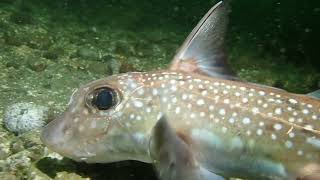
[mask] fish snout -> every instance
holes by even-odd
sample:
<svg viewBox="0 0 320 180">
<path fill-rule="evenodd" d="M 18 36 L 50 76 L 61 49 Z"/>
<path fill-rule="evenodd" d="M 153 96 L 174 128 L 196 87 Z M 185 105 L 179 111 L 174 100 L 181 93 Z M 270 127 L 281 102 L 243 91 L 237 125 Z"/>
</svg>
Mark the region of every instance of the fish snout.
<svg viewBox="0 0 320 180">
<path fill-rule="evenodd" d="M 61 152 L 63 147 L 64 147 L 70 136 L 67 129 L 65 121 L 62 121 L 64 120 L 59 118 L 52 121 L 44 127 L 44 128 L 41 133 L 40 138 L 43 143 L 50 149 L 57 152 Z"/>
</svg>

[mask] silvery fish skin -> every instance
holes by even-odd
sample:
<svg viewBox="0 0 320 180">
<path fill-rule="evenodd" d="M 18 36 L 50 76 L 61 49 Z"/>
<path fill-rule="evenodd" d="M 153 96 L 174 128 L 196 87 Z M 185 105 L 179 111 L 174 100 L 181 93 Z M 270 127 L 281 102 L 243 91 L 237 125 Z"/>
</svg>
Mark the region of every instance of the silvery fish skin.
<svg viewBox="0 0 320 180">
<path fill-rule="evenodd" d="M 153 145 L 155 136 L 154 129 L 158 120 L 164 113 L 170 126 L 187 145 L 188 150 L 192 155 L 197 166 L 210 172 L 226 177 L 236 177 L 254 179 L 296 179 L 300 177 L 320 177 L 315 175 L 320 173 L 320 100 L 304 95 L 293 94 L 282 90 L 250 83 L 231 80 L 222 76 L 211 76 L 192 70 L 185 70 L 188 59 L 182 63 L 176 61 L 170 70 L 147 72 L 132 72 L 110 76 L 90 83 L 81 87 L 74 92 L 70 100 L 68 108 L 60 117 L 49 123 L 43 131 L 41 137 L 42 141 L 51 149 L 65 156 L 78 161 L 106 163 L 124 160 L 136 160 L 151 163 L 162 159 L 155 159 Z M 115 103 L 111 108 L 100 111 L 92 101 L 102 89 L 112 89 Z M 211 16 L 210 12 L 208 17 L 204 19 L 205 23 Z M 180 60 L 182 53 L 178 54 Z"/>
</svg>

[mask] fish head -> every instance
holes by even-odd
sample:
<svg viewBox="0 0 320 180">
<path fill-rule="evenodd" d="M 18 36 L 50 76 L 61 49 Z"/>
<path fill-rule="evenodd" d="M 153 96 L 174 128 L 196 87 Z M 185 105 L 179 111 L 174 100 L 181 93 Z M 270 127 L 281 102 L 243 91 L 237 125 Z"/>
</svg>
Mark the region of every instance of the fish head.
<svg viewBox="0 0 320 180">
<path fill-rule="evenodd" d="M 134 159 L 134 152 L 137 152 L 135 141 L 132 141 L 132 134 L 123 123 L 126 117 L 122 114 L 126 112 L 126 102 L 131 98 L 133 93 L 141 84 L 134 74 L 129 76 L 125 74 L 112 76 L 102 79 L 94 81 L 75 90 L 72 95 L 67 109 L 62 115 L 49 123 L 42 132 L 41 137 L 42 142 L 50 149 L 64 156 L 77 161 L 94 162 L 112 162 L 129 159 Z"/>
</svg>

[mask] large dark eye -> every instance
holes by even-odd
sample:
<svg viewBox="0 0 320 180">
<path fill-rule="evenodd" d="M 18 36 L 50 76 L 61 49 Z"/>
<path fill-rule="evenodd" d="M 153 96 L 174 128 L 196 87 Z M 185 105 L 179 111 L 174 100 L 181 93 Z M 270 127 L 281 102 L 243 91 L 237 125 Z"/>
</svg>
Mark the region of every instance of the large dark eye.
<svg viewBox="0 0 320 180">
<path fill-rule="evenodd" d="M 101 88 L 96 91 L 94 96 L 92 100 L 92 105 L 96 107 L 97 109 L 102 110 L 106 110 L 110 108 L 116 104 L 116 100 L 117 100 L 116 94 L 112 89 L 108 88 Z"/>
</svg>

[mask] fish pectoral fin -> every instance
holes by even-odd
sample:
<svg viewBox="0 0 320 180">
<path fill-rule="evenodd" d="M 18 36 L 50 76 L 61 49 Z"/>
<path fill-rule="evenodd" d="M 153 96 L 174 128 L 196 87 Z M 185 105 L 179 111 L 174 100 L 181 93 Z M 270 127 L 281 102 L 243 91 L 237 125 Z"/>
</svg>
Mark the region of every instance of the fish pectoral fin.
<svg viewBox="0 0 320 180">
<path fill-rule="evenodd" d="M 310 164 L 309 164 L 305 166 L 301 169 L 297 178 L 295 179 L 298 180 L 319 180 L 320 178 L 320 164 L 312 163 Z"/>
<path fill-rule="evenodd" d="M 155 126 L 152 133 L 152 139 L 150 143 L 150 150 L 151 156 L 154 160 L 154 164 L 158 172 L 159 178 L 162 180 L 223 180 L 224 178 L 209 171 L 199 165 L 194 156 L 191 148 L 189 144 L 185 141 L 186 139 L 181 137 L 170 125 L 165 116 L 163 115 L 158 121 Z"/>
<path fill-rule="evenodd" d="M 308 96 L 318 99 L 320 99 L 320 89 L 318 90 L 317 90 L 313 92 L 307 94 Z"/>
<path fill-rule="evenodd" d="M 319 180 L 320 178 L 320 171 L 319 173 L 307 175 L 303 177 L 297 178 L 297 180 Z"/>
<path fill-rule="evenodd" d="M 212 77 L 235 80 L 237 79 L 228 64 L 224 48 L 224 37 L 226 30 L 228 19 L 229 6 L 228 5 L 228 0 L 224 0 L 226 1 L 221 1 L 209 10 L 192 31 L 182 45 L 173 59 L 170 68 L 171 70 L 182 71 L 190 73 L 196 73 Z"/>
</svg>

